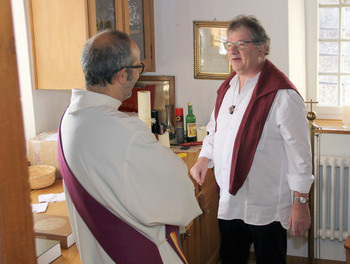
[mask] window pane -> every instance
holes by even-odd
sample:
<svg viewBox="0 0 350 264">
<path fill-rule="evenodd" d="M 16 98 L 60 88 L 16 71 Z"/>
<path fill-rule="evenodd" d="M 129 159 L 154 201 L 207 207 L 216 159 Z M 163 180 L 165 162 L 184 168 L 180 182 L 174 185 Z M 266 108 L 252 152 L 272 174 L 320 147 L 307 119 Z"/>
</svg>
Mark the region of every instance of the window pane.
<svg viewBox="0 0 350 264">
<path fill-rule="evenodd" d="M 144 31 L 144 27 L 143 6 L 143 1 L 141 0 L 128 0 L 129 10 L 129 21 L 130 35 L 132 38 L 138 45 L 140 49 L 140 55 L 141 59 L 145 59 L 145 50 Z"/>
<path fill-rule="evenodd" d="M 339 34 L 339 9 L 337 8 L 320 8 L 320 29 L 319 35 L 321 39 L 331 39 L 338 38 Z"/>
<path fill-rule="evenodd" d="M 319 76 L 319 80 L 318 101 L 321 106 L 322 105 L 337 106 L 338 104 L 338 91 L 337 86 L 338 88 L 337 77 L 335 76 Z"/>
<path fill-rule="evenodd" d="M 341 103 L 350 103 L 350 76 L 342 76 L 341 79 Z"/>
<path fill-rule="evenodd" d="M 320 42 L 319 45 L 319 71 L 322 72 L 328 72 L 333 73 L 338 71 L 338 43 L 336 42 Z"/>
<path fill-rule="evenodd" d="M 350 39 L 350 8 L 343 8 L 343 12 L 342 27 L 342 38 L 346 39 Z"/>
<path fill-rule="evenodd" d="M 112 0 L 96 0 L 96 23 L 97 31 L 101 31 L 108 28 L 111 28 L 115 29 L 116 22 L 115 17 L 115 10 L 114 1 Z"/>
<path fill-rule="evenodd" d="M 343 0 L 343 4 L 350 4 L 350 0 Z"/>
<path fill-rule="evenodd" d="M 342 45 L 342 57 L 341 55 L 342 71 L 345 73 L 350 73 L 350 43 L 348 42 L 343 42 Z"/>
<path fill-rule="evenodd" d="M 339 2 L 339 0 L 320 0 L 319 3 L 322 4 L 338 4 Z"/>
</svg>

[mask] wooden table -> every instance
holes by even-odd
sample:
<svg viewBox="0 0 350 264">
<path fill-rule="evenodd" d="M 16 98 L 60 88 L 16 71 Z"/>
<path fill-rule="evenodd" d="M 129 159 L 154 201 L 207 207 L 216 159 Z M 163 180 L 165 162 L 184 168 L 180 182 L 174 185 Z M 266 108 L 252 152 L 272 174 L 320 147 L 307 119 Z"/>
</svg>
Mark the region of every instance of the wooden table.
<svg viewBox="0 0 350 264">
<path fill-rule="evenodd" d="M 350 134 L 350 129 L 346 128 L 344 128 L 341 120 L 320 119 L 319 119 L 317 119 L 313 122 L 322 129 L 320 130 L 316 130 L 316 132 L 320 133 L 339 134 Z"/>
<path fill-rule="evenodd" d="M 57 259 L 51 263 L 58 264 L 64 263 L 77 264 L 81 264 L 81 262 L 78 250 L 76 244 L 67 249 L 61 248 L 62 256 Z M 63 193 L 63 187 L 61 179 L 56 179 L 54 184 L 46 188 L 38 190 L 31 190 L 31 203 L 38 203 L 38 196 L 42 194 L 59 193 Z M 47 210 L 44 214 L 61 215 L 68 216 L 67 206 L 65 201 L 61 202 L 49 203 Z"/>
</svg>

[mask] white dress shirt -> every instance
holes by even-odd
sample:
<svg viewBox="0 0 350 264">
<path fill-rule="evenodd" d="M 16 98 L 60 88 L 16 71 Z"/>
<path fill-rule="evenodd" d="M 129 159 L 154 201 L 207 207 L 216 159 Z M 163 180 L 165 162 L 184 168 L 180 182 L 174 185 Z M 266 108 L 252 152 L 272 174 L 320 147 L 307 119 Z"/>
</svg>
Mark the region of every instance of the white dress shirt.
<svg viewBox="0 0 350 264">
<path fill-rule="evenodd" d="M 169 149 L 164 147 L 155 137 L 147 126 L 139 119 L 118 111 L 121 102 L 103 94 L 80 90 L 73 90 L 71 104 L 63 117 L 61 129 L 62 145 L 67 163 L 77 179 L 94 198 L 113 213 L 142 233 L 157 245 L 164 263 L 182 263 L 172 248 L 165 240 L 165 224 L 179 226 L 185 226 L 201 213 L 199 206 L 195 197 L 193 184 L 188 175 L 188 169 L 184 162 Z M 66 191 L 69 214 L 82 262 L 94 264 L 99 263 L 114 263 L 94 238 L 72 203 L 69 195 Z M 135 247 L 135 255 L 139 251 Z"/>
<path fill-rule="evenodd" d="M 293 90 L 278 90 L 265 124 L 253 161 L 250 171 L 243 185 L 235 196 L 229 193 L 230 172 L 234 143 L 239 127 L 255 86 L 261 73 L 247 80 L 239 94 L 238 74 L 230 82 L 230 87 L 226 93 L 217 117 L 217 131 L 215 132 L 214 110 L 212 113 L 210 121 L 207 127 L 209 134 L 204 140 L 202 149 L 199 157 L 206 157 L 210 159 L 209 168 L 214 166 L 215 176 L 220 189 L 220 196 L 218 214 L 218 218 L 226 220 L 237 219 L 242 219 L 245 223 L 255 225 L 265 225 L 279 220 L 284 228 L 289 228 L 288 222 L 292 204 L 292 191 L 297 191 L 301 193 L 308 193 L 313 182 L 309 128 L 306 116 L 306 110 L 302 98 Z M 230 105 L 236 105 L 233 114 L 228 113 Z"/>
</svg>

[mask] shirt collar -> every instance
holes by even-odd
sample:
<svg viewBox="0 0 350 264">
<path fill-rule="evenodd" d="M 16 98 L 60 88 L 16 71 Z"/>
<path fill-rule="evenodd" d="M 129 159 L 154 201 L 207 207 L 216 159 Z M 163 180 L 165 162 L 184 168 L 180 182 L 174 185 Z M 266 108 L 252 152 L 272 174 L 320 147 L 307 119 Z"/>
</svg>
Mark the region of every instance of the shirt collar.
<svg viewBox="0 0 350 264">
<path fill-rule="evenodd" d="M 246 84 L 250 84 L 251 82 L 255 83 L 257 82 L 261 72 L 262 71 L 258 72 L 255 76 L 251 78 L 246 80 Z M 239 78 L 237 73 L 230 81 L 230 86 L 232 86 L 236 84 L 237 81 L 238 83 Z"/>
<path fill-rule="evenodd" d="M 116 110 L 120 107 L 121 103 L 120 101 L 111 97 L 107 95 L 89 91 L 85 90 L 73 89 L 72 92 L 71 103 L 68 112 L 72 113 L 80 110 L 92 107 L 105 106 L 109 106 L 115 108 Z"/>
<path fill-rule="evenodd" d="M 258 81 L 261 71 L 255 75 L 255 76 L 251 78 L 246 80 L 244 87 L 246 87 L 246 88 L 241 90 L 241 94 L 243 90 L 243 92 L 247 92 L 249 90 L 253 89 Z M 239 78 L 237 73 L 230 81 L 230 87 L 236 87 L 238 86 Z M 235 94 L 238 95 L 240 94 L 237 89 L 237 91 L 234 91 Z"/>
</svg>

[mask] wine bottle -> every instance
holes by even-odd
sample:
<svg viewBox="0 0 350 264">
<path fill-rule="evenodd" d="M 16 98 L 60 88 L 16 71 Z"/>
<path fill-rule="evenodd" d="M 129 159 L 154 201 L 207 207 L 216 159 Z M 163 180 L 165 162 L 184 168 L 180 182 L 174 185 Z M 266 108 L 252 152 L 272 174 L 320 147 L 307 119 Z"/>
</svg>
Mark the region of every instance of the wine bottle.
<svg viewBox="0 0 350 264">
<path fill-rule="evenodd" d="M 196 117 L 193 113 L 192 104 L 190 101 L 188 104 L 188 113 L 186 117 L 186 136 L 187 142 L 193 142 L 197 141 L 197 136 L 196 121 Z"/>
</svg>

